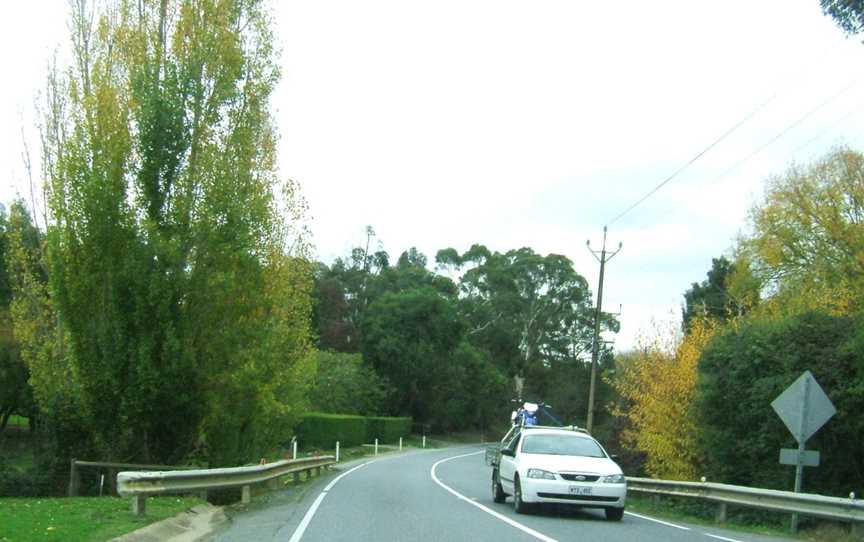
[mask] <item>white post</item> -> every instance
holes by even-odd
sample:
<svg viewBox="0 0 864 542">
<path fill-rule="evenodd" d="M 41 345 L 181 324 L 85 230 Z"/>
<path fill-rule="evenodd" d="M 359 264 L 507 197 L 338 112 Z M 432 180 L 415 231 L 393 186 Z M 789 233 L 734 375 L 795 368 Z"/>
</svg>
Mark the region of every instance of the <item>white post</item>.
<svg viewBox="0 0 864 542">
<path fill-rule="evenodd" d="M 426 437 L 424 434 L 422 437 L 422 448 L 426 449 Z"/>
<path fill-rule="evenodd" d="M 376 437 L 374 444 L 374 455 L 377 456 L 378 454 L 378 440 Z"/>
<path fill-rule="evenodd" d="M 292 459 L 296 460 L 297 458 L 297 442 L 295 439 L 292 444 Z"/>
<path fill-rule="evenodd" d="M 340 456 L 340 442 L 338 441 L 336 441 L 336 445 L 335 460 L 337 462 L 339 462 Z"/>
<path fill-rule="evenodd" d="M 403 439 L 401 436 L 399 439 L 399 451 L 402 451 L 403 445 Z"/>
</svg>

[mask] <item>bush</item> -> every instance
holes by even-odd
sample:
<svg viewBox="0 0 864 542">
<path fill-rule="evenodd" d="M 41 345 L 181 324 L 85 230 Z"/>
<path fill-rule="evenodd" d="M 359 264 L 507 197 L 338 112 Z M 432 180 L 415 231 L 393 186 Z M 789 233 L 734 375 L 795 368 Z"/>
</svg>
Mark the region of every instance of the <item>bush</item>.
<svg viewBox="0 0 864 542">
<path fill-rule="evenodd" d="M 372 443 L 376 437 L 382 443 L 391 443 L 395 442 L 400 438 L 410 434 L 413 422 L 413 419 L 409 417 L 368 417 L 366 438 L 368 443 Z"/>
<path fill-rule="evenodd" d="M 297 431 L 297 439 L 303 447 L 316 447 L 326 449 L 331 449 L 335 447 L 335 442 L 339 441 L 341 446 L 356 446 L 366 443 L 372 443 L 376 437 L 382 443 L 389 443 L 396 442 L 399 438 L 410 434 L 413 422 L 411 417 L 366 417 L 342 414 L 310 413 L 305 415 Z"/>
<path fill-rule="evenodd" d="M 371 367 L 364 364 L 360 354 L 355 354 L 320 351 L 316 353 L 317 369 L 314 385 L 309 394 L 313 409 L 317 412 L 363 415 L 374 415 L 383 413 L 388 397 L 393 391 L 384 379 L 377 375 Z"/>
<path fill-rule="evenodd" d="M 335 447 L 335 442 L 339 441 L 342 446 L 357 446 L 363 444 L 366 438 L 367 430 L 367 422 L 365 417 L 354 415 L 315 413 L 310 413 L 305 415 L 297 430 L 297 438 L 302 445 L 330 449 Z"/>
</svg>

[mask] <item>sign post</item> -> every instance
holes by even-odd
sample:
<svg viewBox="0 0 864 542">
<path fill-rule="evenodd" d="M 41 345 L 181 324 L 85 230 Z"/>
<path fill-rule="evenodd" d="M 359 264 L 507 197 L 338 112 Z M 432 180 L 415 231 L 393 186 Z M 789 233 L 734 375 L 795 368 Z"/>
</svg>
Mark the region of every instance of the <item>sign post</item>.
<svg viewBox="0 0 864 542">
<path fill-rule="evenodd" d="M 819 466 L 819 452 L 805 450 L 805 443 L 816 432 L 836 413 L 836 409 L 808 369 L 799 378 L 770 404 L 798 442 L 798 449 L 780 449 L 780 464 L 796 465 L 795 492 L 801 492 L 804 466 Z M 793 533 L 797 532 L 798 516 L 793 513 L 791 527 Z"/>
</svg>

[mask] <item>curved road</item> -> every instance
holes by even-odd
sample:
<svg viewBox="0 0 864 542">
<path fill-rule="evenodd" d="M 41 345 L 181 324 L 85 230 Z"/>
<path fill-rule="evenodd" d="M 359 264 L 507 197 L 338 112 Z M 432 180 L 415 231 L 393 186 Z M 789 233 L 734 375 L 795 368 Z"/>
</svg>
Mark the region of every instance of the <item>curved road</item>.
<svg viewBox="0 0 864 542">
<path fill-rule="evenodd" d="M 483 462 L 483 449 L 475 447 L 410 452 L 344 464 L 309 484 L 274 494 L 266 503 L 234 516 L 229 527 L 215 538 L 220 542 L 272 541 L 289 542 L 387 541 L 448 541 L 459 542 L 508 541 L 543 542 L 580 540 L 681 542 L 688 541 L 717 542 L 777 542 L 785 539 L 740 533 L 716 528 L 665 522 L 627 512 L 621 522 L 606 522 L 602 510 L 544 509 L 529 515 L 515 514 L 510 498 L 503 504 L 493 503 L 490 490 L 490 470 Z"/>
</svg>

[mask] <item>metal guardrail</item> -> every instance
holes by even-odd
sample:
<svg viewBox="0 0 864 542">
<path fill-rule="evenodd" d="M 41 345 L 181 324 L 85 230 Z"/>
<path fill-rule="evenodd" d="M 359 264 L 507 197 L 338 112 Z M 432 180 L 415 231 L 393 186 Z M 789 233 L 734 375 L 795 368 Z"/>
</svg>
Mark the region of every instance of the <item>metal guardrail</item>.
<svg viewBox="0 0 864 542">
<path fill-rule="evenodd" d="M 271 480 L 285 475 L 306 472 L 308 476 L 314 471 L 320 474 L 321 469 L 335 463 L 334 456 L 322 456 L 291 460 L 284 460 L 262 465 L 241 467 L 172 471 L 138 472 L 120 472 L 117 477 L 117 490 L 119 495 L 132 498 L 132 511 L 137 515 L 144 515 L 147 497 L 165 494 L 198 493 L 214 489 L 242 487 L 241 501 L 248 504 L 251 500 L 251 486 Z"/>
<path fill-rule="evenodd" d="M 627 477 L 628 491 L 653 495 L 661 495 L 700 499 L 712 501 L 718 504 L 716 520 L 720 522 L 726 521 L 727 505 L 732 505 L 808 516 L 852 523 L 853 533 L 864 532 L 864 500 L 849 498 L 832 497 L 820 495 L 705 482 L 691 482 L 660 480 L 632 477 Z"/>
<path fill-rule="evenodd" d="M 165 470 L 186 470 L 197 468 L 193 466 L 177 466 L 104 462 L 84 461 L 73 459 L 70 462 L 70 476 L 67 493 L 68 496 L 74 497 L 79 495 L 81 484 L 81 468 L 91 468 L 107 471 L 108 487 L 113 488 L 116 484 L 116 477 L 118 472 L 123 469 L 130 470 L 162 471 Z"/>
</svg>

